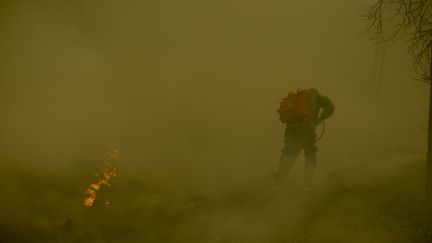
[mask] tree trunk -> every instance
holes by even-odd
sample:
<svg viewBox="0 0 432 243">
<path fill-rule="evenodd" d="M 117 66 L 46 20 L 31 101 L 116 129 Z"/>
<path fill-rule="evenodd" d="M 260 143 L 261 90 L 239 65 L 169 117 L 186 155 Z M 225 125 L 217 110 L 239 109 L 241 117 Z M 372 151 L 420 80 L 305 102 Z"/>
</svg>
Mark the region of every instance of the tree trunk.
<svg viewBox="0 0 432 243">
<path fill-rule="evenodd" d="M 429 103 L 429 112 L 428 131 L 428 135 L 427 156 L 427 163 L 426 184 L 426 191 L 429 202 L 432 202 L 432 45 L 431 47 L 430 54 L 431 52 L 430 61 L 430 69 L 429 86 L 430 90 Z"/>
</svg>

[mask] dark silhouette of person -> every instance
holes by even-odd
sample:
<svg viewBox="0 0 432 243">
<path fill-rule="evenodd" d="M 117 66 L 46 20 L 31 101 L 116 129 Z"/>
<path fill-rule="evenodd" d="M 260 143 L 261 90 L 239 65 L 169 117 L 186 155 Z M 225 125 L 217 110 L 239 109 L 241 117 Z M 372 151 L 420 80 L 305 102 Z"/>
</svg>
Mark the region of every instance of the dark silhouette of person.
<svg viewBox="0 0 432 243">
<path fill-rule="evenodd" d="M 310 97 L 310 102 L 311 115 L 307 117 L 302 117 L 298 119 L 293 119 L 289 121 L 284 121 L 286 125 L 284 136 L 284 144 L 280 158 L 277 174 L 275 174 L 275 179 L 278 187 L 282 185 L 300 152 L 303 150 L 305 157 L 305 183 L 307 188 L 312 189 L 313 183 L 314 172 L 317 162 L 316 154 L 317 150 L 316 141 L 317 141 L 315 129 L 319 125 L 325 120 L 329 118 L 334 112 L 334 103 L 326 96 L 322 95 L 315 89 L 307 89 L 306 91 Z"/>
</svg>

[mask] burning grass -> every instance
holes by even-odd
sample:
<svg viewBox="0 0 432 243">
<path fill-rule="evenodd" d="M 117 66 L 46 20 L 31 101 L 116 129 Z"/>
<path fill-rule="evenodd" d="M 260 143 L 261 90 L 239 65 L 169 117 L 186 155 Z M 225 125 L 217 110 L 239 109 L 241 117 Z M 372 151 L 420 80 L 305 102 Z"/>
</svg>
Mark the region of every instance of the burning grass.
<svg viewBox="0 0 432 243">
<path fill-rule="evenodd" d="M 117 168 L 113 167 L 112 164 L 114 161 L 118 160 L 120 151 L 115 149 L 108 152 L 109 158 L 104 160 L 103 161 L 103 166 L 102 170 L 97 167 L 94 167 L 96 174 L 97 180 L 95 183 L 91 183 L 85 191 L 87 195 L 84 201 L 84 206 L 89 207 L 93 206 L 97 198 L 97 192 L 104 186 L 108 188 L 112 185 L 112 180 L 117 177 Z M 110 203 L 109 199 L 105 198 L 104 204 L 109 205 Z"/>
</svg>

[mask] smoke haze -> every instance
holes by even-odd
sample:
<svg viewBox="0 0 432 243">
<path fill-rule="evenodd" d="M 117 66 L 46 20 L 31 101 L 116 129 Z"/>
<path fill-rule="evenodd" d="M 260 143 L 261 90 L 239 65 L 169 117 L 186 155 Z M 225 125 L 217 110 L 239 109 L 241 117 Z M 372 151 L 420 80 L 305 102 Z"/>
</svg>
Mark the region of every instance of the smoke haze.
<svg viewBox="0 0 432 243">
<path fill-rule="evenodd" d="M 0 104 L 2 115 L 0 122 L 0 159 L 4 168 L 26 168 L 34 172 L 49 171 L 60 177 L 71 167 L 83 167 L 90 172 L 92 163 L 103 158 L 107 150 L 115 148 L 121 150 L 120 177 L 136 178 L 149 187 L 174 188 L 188 192 L 216 192 L 272 180 L 283 143 L 283 126 L 276 113 L 280 98 L 299 88 L 315 88 L 335 102 L 335 115 L 328 120 L 323 138 L 318 143 L 318 169 L 322 182 L 334 174 L 357 177 L 358 173 L 380 178 L 397 171 L 407 163 L 424 159 L 427 133 L 420 128 L 427 125 L 428 86 L 416 80 L 405 40 L 387 43 L 382 69 L 377 69 L 379 45 L 372 43 L 366 33 L 367 22 L 360 16 L 367 11 L 372 1 L 309 1 L 255 0 L 207 1 L 187 0 L 139 1 L 135 0 L 115 1 L 1 1 L 0 6 Z M 292 173 L 293 177 L 301 178 L 303 161 L 300 156 Z M 238 226 L 239 234 L 248 233 L 233 216 L 231 223 Z M 269 225 L 257 223 L 257 227 L 269 234 L 272 229 Z M 355 170 L 366 165 L 374 165 L 364 173 Z"/>
</svg>

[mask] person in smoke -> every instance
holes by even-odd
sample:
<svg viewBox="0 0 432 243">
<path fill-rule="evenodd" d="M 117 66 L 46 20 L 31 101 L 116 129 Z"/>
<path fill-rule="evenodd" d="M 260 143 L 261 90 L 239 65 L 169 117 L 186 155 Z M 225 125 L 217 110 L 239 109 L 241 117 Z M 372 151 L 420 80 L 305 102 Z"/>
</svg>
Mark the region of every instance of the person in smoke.
<svg viewBox="0 0 432 243">
<path fill-rule="evenodd" d="M 284 144 L 280 158 L 278 169 L 275 178 L 278 188 L 282 185 L 300 152 L 303 150 L 305 155 L 305 181 L 306 187 L 311 189 L 313 185 L 313 176 L 317 161 L 316 155 L 317 149 L 316 143 L 317 139 L 315 128 L 331 116 L 334 112 L 334 103 L 326 96 L 322 95 L 315 89 L 300 89 L 295 93 L 289 93 L 288 97 L 282 99 L 278 112 L 279 118 L 286 126 L 284 136 Z"/>
</svg>

